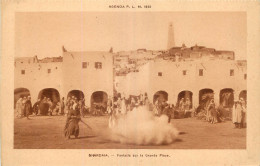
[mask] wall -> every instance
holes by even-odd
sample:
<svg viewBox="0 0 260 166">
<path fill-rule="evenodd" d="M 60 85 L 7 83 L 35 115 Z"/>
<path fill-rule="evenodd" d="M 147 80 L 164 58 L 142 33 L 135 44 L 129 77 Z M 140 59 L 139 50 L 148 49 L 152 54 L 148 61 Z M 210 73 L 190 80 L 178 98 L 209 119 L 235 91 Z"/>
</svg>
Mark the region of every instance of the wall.
<svg viewBox="0 0 260 166">
<path fill-rule="evenodd" d="M 90 98 L 93 92 L 98 91 L 103 91 L 112 97 L 113 93 L 113 61 L 112 54 L 104 52 L 64 52 L 63 57 L 63 62 L 36 63 L 28 63 L 28 58 L 25 58 L 25 62 L 15 64 L 14 83 L 14 89 L 19 88 L 27 88 L 30 92 L 33 104 L 38 99 L 38 95 L 41 90 L 47 88 L 52 88 L 57 89 L 59 93 L 61 98 L 64 97 L 66 98 L 69 91 L 74 90 L 81 90 L 84 94 L 86 102 L 86 105 L 90 105 Z M 95 69 L 95 62 L 102 62 L 102 69 Z M 89 66 L 83 69 L 82 66 L 82 62 L 89 62 Z M 21 75 L 21 70 L 25 70 L 25 75 Z M 51 69 L 51 73 L 47 73 L 48 69 Z M 18 62 L 20 62 L 22 58 L 18 58 Z"/>
<path fill-rule="evenodd" d="M 234 95 L 235 99 L 238 99 L 239 93 L 243 90 L 247 90 L 247 82 L 244 78 L 244 74 L 247 74 L 246 66 L 246 62 L 238 64 L 240 61 L 217 59 L 219 60 L 204 60 L 202 59 L 198 60 L 177 62 L 162 60 L 151 61 L 139 68 L 139 72 L 132 72 L 124 76 L 114 78 L 118 84 L 116 88 L 120 93 L 124 93 L 126 96 L 131 95 L 138 95 L 147 92 L 151 102 L 154 94 L 158 91 L 166 91 L 168 94 L 168 98 L 169 102 L 175 104 L 177 101 L 178 94 L 182 91 L 187 90 L 193 92 L 193 102 L 194 106 L 197 106 L 199 102 L 199 90 L 207 88 L 213 90 L 216 103 L 218 103 L 220 90 L 226 88 L 230 88 L 234 90 Z M 53 88 L 58 90 L 60 94 L 60 97 L 67 97 L 67 94 L 72 90 L 79 90 L 83 92 L 86 100 L 86 105 L 90 105 L 91 94 L 96 91 L 105 91 L 109 96 L 113 96 L 113 54 L 105 52 L 64 52 L 63 57 L 63 62 L 37 63 L 27 63 L 28 57 L 24 63 L 16 63 L 15 68 L 15 77 L 14 88 L 27 88 L 31 94 L 33 103 L 37 100 L 39 92 L 43 89 L 48 88 Z M 95 69 L 95 62 L 102 62 L 102 69 Z M 89 62 L 87 68 L 82 68 L 82 62 Z M 199 69 L 203 69 L 203 76 L 199 76 Z M 234 76 L 230 76 L 230 69 L 234 69 Z M 21 70 L 25 70 L 25 75 L 21 75 Z M 187 70 L 187 74 L 183 76 L 183 70 Z M 158 76 L 158 72 L 162 72 L 162 76 Z M 48 69 L 51 69 L 51 73 L 47 73 Z"/>
<path fill-rule="evenodd" d="M 54 62 L 50 63 L 16 63 L 15 69 L 14 72 L 14 89 L 19 88 L 27 88 L 30 92 L 33 104 L 37 100 L 39 92 L 43 89 L 48 88 L 52 88 L 57 89 L 60 93 L 62 88 L 61 89 L 62 84 L 61 80 L 62 74 L 62 63 L 60 62 Z M 23 75 L 21 74 L 21 70 L 25 70 L 25 74 Z M 51 73 L 47 73 L 48 69 L 51 69 Z"/>
<path fill-rule="evenodd" d="M 185 90 L 193 92 L 193 105 L 198 107 L 199 99 L 199 91 L 206 88 L 211 89 L 214 91 L 215 102 L 218 103 L 220 90 L 226 88 L 230 88 L 234 90 L 235 99 L 238 99 L 238 95 L 242 90 L 246 90 L 246 81 L 244 78 L 244 74 L 246 74 L 246 66 L 239 66 L 236 61 L 228 60 L 203 60 L 191 61 L 177 62 L 162 60 L 157 61 L 152 61 L 140 68 L 138 73 L 129 73 L 125 79 L 120 79 L 121 81 L 119 89 L 127 94 L 138 94 L 146 92 L 148 93 L 149 100 L 152 101 L 154 94 L 158 91 L 164 91 L 168 93 L 168 99 L 170 103 L 176 104 L 178 96 L 180 92 Z M 203 76 L 199 76 L 199 69 L 203 69 Z M 230 69 L 234 69 L 234 76 L 230 76 Z M 162 76 L 158 76 L 158 72 L 162 72 Z M 183 70 L 186 70 L 186 75 L 183 75 Z"/>
<path fill-rule="evenodd" d="M 93 92 L 98 91 L 103 91 L 107 93 L 107 95 L 112 96 L 113 94 L 113 54 L 105 52 L 64 52 L 63 57 L 63 62 L 62 66 L 63 70 L 63 92 L 65 98 L 70 90 L 80 90 L 84 93 L 86 105 L 90 106 L 90 99 Z M 95 62 L 102 62 L 102 69 L 95 69 Z M 89 62 L 87 68 L 82 68 L 82 62 Z"/>
</svg>

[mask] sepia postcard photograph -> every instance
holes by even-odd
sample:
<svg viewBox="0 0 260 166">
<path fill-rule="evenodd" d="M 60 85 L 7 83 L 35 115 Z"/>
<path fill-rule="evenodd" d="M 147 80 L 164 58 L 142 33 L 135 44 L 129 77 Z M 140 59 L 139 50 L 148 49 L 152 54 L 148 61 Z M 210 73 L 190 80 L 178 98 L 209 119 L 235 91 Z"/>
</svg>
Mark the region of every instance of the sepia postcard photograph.
<svg viewBox="0 0 260 166">
<path fill-rule="evenodd" d="M 246 149 L 247 79 L 246 32 L 246 12 L 165 12 L 141 13 L 73 12 L 49 13 L 39 12 L 17 12 L 15 16 L 16 22 L 15 28 L 14 93 L 14 148 L 45 148 L 49 149 L 64 148 L 68 149 L 79 148 L 147 148 L 158 149 L 162 148 L 173 149 Z"/>
<path fill-rule="evenodd" d="M 209 158 L 199 163 L 210 165 L 221 164 L 260 164 L 251 157 L 252 162 L 247 162 L 250 154 L 254 156 L 260 151 L 253 148 L 259 147 L 259 113 L 259 88 L 254 90 L 259 77 L 259 70 L 250 76 L 249 72 L 260 68 L 256 60 L 252 60 L 259 48 L 253 52 L 259 37 L 253 38 L 255 32 L 250 23 L 255 22 L 249 17 L 248 8 L 241 10 L 191 10 L 168 10 L 160 5 L 164 10 L 153 9 L 157 3 L 106 2 L 102 9 L 89 7 L 87 11 L 77 10 L 20 10 L 16 7 L 12 13 L 12 53 L 2 58 L 1 63 L 7 62 L 10 67 L 8 71 L 1 68 L 4 78 L 2 89 L 1 100 L 8 95 L 8 105 L 5 109 L 8 114 L 8 125 L 1 121 L 5 133 L 9 127 L 8 135 L 9 141 L 4 146 L 3 155 L 13 152 L 17 155 L 23 153 L 24 158 L 19 157 L 23 165 L 39 165 L 45 156 L 57 157 L 58 165 L 67 160 L 66 156 L 80 158 L 76 163 L 86 165 L 88 161 L 104 160 L 101 165 L 141 165 L 142 161 L 147 162 L 158 161 L 148 165 L 158 165 L 163 160 L 165 165 L 169 165 L 171 160 L 178 160 L 178 165 L 187 165 L 189 161 L 183 161 L 185 153 L 191 152 L 191 157 L 198 157 L 213 151 L 217 153 L 211 164 Z M 25 161 L 27 152 L 36 156 L 39 160 Z M 51 158 L 48 165 L 55 165 L 55 161 Z M 182 155 L 182 159 L 174 157 L 176 153 Z M 12 163 L 9 156 L 4 162 Z M 5 5 L 5 11 L 13 6 Z M 223 161 L 217 161 L 218 154 Z M 4 142 L 7 135 L 2 134 Z M 229 158 L 224 152 L 232 154 Z M 249 106 L 254 102 L 257 106 Z M 251 133 L 256 134 L 253 139 Z M 96 2 L 91 2 L 93 7 Z M 4 36 L 5 41 L 9 40 Z"/>
</svg>

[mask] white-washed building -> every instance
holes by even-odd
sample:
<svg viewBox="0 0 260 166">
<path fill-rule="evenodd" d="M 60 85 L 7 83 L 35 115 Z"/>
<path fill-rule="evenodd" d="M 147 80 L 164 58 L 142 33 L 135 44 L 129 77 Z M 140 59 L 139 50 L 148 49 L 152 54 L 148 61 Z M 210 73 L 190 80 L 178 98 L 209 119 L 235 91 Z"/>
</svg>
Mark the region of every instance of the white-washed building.
<svg viewBox="0 0 260 166">
<path fill-rule="evenodd" d="M 113 96 L 113 54 L 108 52 L 73 52 L 63 51 L 63 57 L 57 58 L 45 58 L 44 60 L 40 60 L 36 57 L 29 57 L 15 58 L 14 86 L 15 92 L 15 102 L 20 94 L 31 95 L 33 104 L 39 98 L 43 98 L 43 96 L 50 97 L 54 101 L 58 101 L 63 97 L 74 96 L 78 98 L 85 98 L 86 105 L 91 106 L 91 103 L 96 102 L 106 102 L 108 96 Z"/>
<path fill-rule="evenodd" d="M 131 95 L 137 95 L 147 93 L 150 101 L 154 101 L 158 96 L 163 95 L 170 103 L 175 104 L 182 98 L 190 98 L 192 102 L 193 106 L 198 106 L 204 94 L 209 93 L 213 94 L 216 103 L 221 103 L 224 95 L 232 95 L 227 98 L 233 100 L 242 97 L 246 100 L 247 78 L 247 72 L 246 61 L 240 61 L 220 59 L 205 59 L 207 60 L 199 59 L 179 62 L 167 60 L 160 59 L 152 61 L 139 68 L 139 72 L 130 73 L 122 78 L 116 78 L 117 83 L 115 87 L 117 88 L 120 93 L 124 93 L 126 96 Z"/>
</svg>

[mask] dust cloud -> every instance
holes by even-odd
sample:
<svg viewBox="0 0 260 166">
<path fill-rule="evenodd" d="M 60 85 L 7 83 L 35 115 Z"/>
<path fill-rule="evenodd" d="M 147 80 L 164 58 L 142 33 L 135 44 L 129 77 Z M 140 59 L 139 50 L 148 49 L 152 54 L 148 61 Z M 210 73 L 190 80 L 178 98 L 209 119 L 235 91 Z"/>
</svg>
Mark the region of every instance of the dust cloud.
<svg viewBox="0 0 260 166">
<path fill-rule="evenodd" d="M 154 145 L 169 144 L 175 141 L 179 133 L 179 131 L 170 123 L 168 123 L 168 118 L 165 114 L 159 117 L 152 114 L 154 113 L 150 111 L 145 107 L 140 107 L 132 109 L 134 111 L 130 111 L 125 115 L 118 115 L 114 119 L 115 123 L 111 128 L 111 139 L 114 141 L 127 144 L 148 145 Z"/>
</svg>

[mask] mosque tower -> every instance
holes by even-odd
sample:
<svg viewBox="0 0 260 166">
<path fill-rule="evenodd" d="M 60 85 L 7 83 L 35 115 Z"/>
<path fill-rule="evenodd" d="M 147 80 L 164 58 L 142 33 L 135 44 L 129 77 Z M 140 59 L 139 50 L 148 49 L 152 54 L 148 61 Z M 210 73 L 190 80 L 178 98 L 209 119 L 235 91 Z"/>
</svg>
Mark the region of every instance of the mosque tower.
<svg viewBox="0 0 260 166">
<path fill-rule="evenodd" d="M 168 43 L 167 48 L 168 50 L 173 47 L 175 46 L 174 37 L 173 25 L 172 22 L 170 22 L 168 30 Z"/>
</svg>

